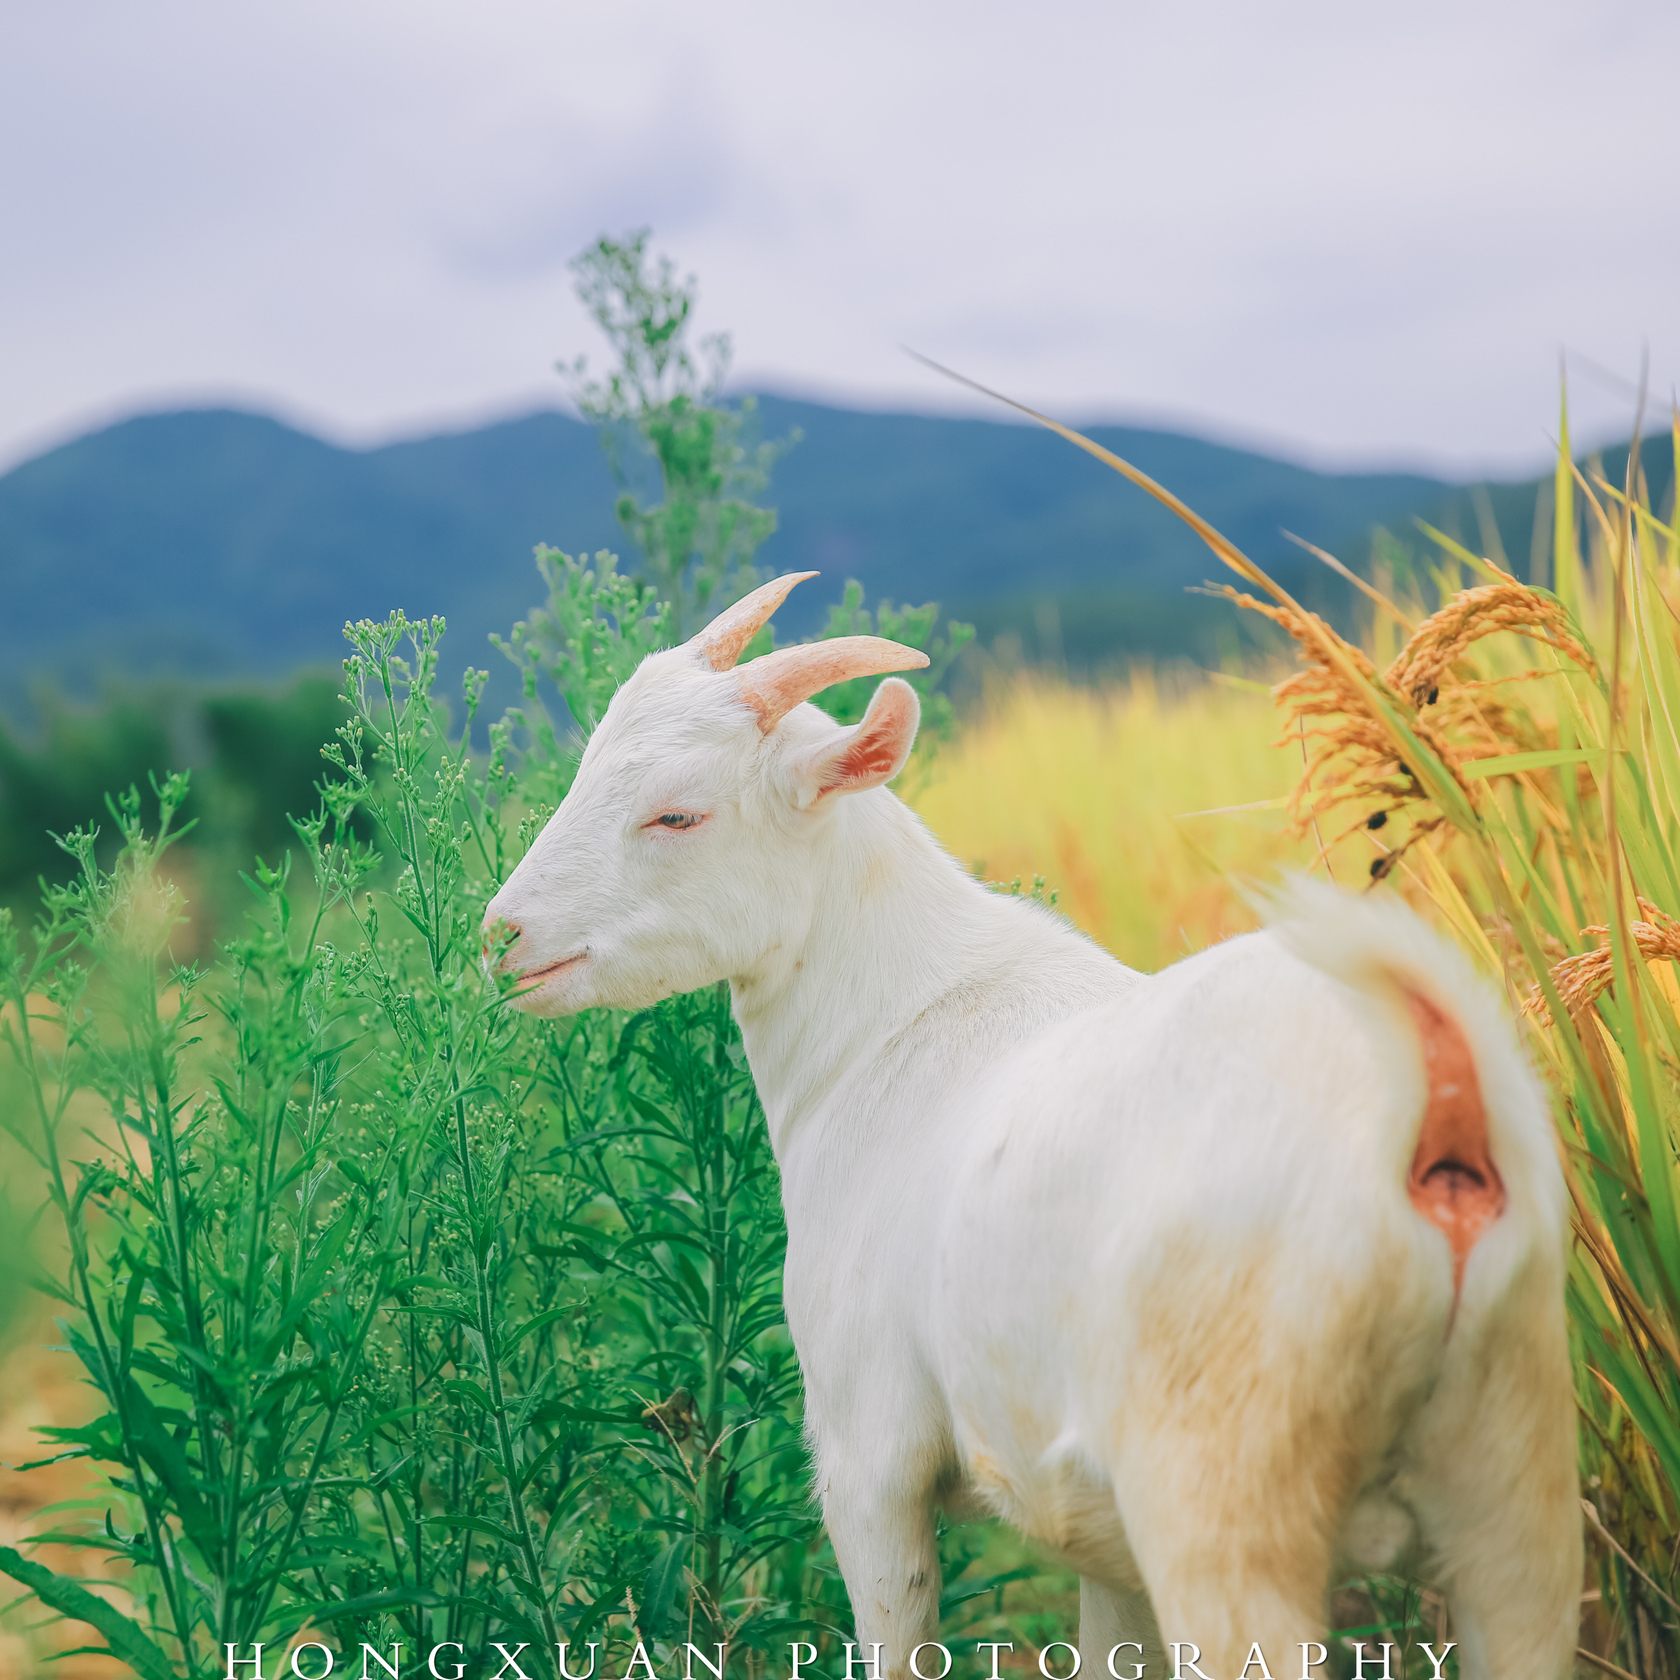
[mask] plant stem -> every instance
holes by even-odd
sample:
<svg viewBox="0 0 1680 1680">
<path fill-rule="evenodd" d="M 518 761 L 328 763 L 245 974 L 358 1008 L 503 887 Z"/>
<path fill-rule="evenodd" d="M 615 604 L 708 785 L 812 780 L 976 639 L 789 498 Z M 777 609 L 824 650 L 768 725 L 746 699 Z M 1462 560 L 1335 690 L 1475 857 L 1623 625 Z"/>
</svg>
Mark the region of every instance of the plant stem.
<svg viewBox="0 0 1680 1680">
<path fill-rule="evenodd" d="M 529 1585 L 541 1598 L 540 1614 L 546 1643 L 552 1648 L 560 1642 L 549 1595 L 544 1589 L 541 1568 L 525 1507 L 501 1374 L 499 1346 L 484 1251 L 479 1240 L 480 1215 L 474 1174 L 472 1170 L 464 1101 L 458 1093 L 454 1104 L 459 1164 L 469 1228 L 469 1244 L 474 1272 L 477 1327 L 482 1343 L 500 1459 L 507 1490 L 509 1511 Z"/>
</svg>

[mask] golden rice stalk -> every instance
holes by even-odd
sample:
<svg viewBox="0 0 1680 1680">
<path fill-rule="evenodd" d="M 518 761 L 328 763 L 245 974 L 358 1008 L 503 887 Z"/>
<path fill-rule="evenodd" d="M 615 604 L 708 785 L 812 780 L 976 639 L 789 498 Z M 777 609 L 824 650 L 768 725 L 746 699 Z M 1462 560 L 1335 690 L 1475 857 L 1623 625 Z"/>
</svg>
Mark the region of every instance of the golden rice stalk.
<svg viewBox="0 0 1680 1680">
<path fill-rule="evenodd" d="M 1435 697 L 1447 672 L 1476 641 L 1502 630 L 1543 642 L 1596 676 L 1596 662 L 1570 631 L 1560 602 L 1531 588 L 1489 563 L 1501 581 L 1462 590 L 1419 626 L 1383 678 L 1390 688 L 1408 695 L 1415 705 L 1427 704 Z"/>
<path fill-rule="evenodd" d="M 1344 639 L 1320 616 L 1288 605 L 1265 602 L 1226 585 L 1219 592 L 1239 606 L 1258 612 L 1279 625 L 1299 646 L 1304 668 L 1274 686 L 1273 696 L 1288 718 L 1278 744 L 1300 736 L 1307 762 L 1290 802 L 1298 833 L 1322 810 L 1352 799 L 1379 801 L 1386 811 L 1423 796 L 1380 722 L 1373 717 L 1353 678 L 1384 687 L 1367 653 Z M 1402 691 L 1389 696 L 1415 732 L 1456 776 L 1459 755 L 1434 720 L 1416 715 L 1417 709 Z"/>
<path fill-rule="evenodd" d="M 1593 925 L 1581 930 L 1582 937 L 1601 941 L 1596 948 L 1564 958 L 1550 967 L 1550 973 L 1560 999 L 1572 1018 L 1580 1018 L 1614 980 L 1614 962 L 1609 925 Z M 1644 961 L 1680 960 L 1680 922 L 1641 897 L 1639 904 L 1645 918 L 1629 922 L 1629 934 Z M 1523 1012 L 1549 1027 L 1553 1020 L 1538 984 L 1532 987 Z"/>
<path fill-rule="evenodd" d="M 1290 805 L 1298 832 L 1328 808 L 1353 800 L 1374 804 L 1384 817 L 1426 797 L 1355 684 L 1354 675 L 1384 692 L 1419 740 L 1437 756 L 1474 806 L 1480 794 L 1459 773 L 1464 760 L 1533 751 L 1554 744 L 1536 734 L 1526 709 L 1512 708 L 1490 691 L 1500 684 L 1455 669 L 1473 644 L 1502 630 L 1542 642 L 1563 657 L 1596 675 L 1593 656 L 1570 631 L 1562 605 L 1494 567 L 1499 581 L 1462 590 L 1419 626 L 1381 677 L 1366 652 L 1340 637 L 1322 618 L 1293 606 L 1263 601 L 1227 585 L 1221 595 L 1274 621 L 1298 644 L 1304 668 L 1274 687 L 1274 697 L 1289 719 L 1280 740 L 1301 736 L 1307 761 Z"/>
</svg>

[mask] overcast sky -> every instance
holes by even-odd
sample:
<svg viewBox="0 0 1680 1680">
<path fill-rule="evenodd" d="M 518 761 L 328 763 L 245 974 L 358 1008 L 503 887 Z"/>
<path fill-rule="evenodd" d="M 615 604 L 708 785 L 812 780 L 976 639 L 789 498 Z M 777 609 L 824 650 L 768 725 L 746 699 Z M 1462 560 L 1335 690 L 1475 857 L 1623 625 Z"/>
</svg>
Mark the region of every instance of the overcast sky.
<svg viewBox="0 0 1680 1680">
<path fill-rule="evenodd" d="M 1669 0 L 1405 0 L 1178 0 L 994 4 L 937 0 L 649 0 L 256 0 L 4 0 L 0 34 L 0 466 L 115 414 L 229 397 L 353 442 L 426 432 L 559 400 L 553 361 L 598 348 L 570 292 L 567 261 L 594 234 L 645 224 L 702 286 L 701 327 L 734 331 L 739 382 L 867 406 L 959 408 L 967 401 L 901 354 L 906 343 L 1067 417 L 1158 420 L 1324 462 L 1418 461 L 1465 472 L 1536 465 L 1556 427 L 1559 353 L 1568 353 L 1578 436 L 1626 429 L 1643 347 L 1662 403 L 1680 380 L 1680 9 Z"/>
</svg>

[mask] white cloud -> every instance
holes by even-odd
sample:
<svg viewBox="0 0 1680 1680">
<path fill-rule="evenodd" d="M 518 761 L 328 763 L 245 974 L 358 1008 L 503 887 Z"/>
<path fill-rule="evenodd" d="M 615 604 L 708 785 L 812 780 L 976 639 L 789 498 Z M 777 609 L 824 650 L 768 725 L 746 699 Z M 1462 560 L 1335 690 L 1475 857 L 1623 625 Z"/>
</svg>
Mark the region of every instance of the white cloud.
<svg viewBox="0 0 1680 1680">
<path fill-rule="evenodd" d="M 1680 233 L 1673 216 L 1680 119 L 1658 72 L 1680 49 L 1680 12 L 1653 2 L 1370 5 L 1309 1 L 1147 4 L 815 3 L 504 0 L 295 0 L 287 7 L 231 9 L 196 0 L 81 0 L 76 7 L 10 6 L 0 18 L 0 185 L 8 234 L 0 270 L 0 452 L 9 458 L 96 416 L 209 393 L 237 393 L 347 436 L 370 437 L 558 396 L 552 361 L 595 346 L 567 285 L 566 259 L 594 233 L 647 223 L 702 282 L 704 326 L 733 329 L 742 378 L 868 404 L 967 405 L 899 353 L 905 341 L 1062 413 L 1161 416 L 1328 459 L 1529 465 L 1545 448 L 1563 345 L 1630 377 L 1647 341 L 1659 398 L 1680 378 Z M 1582 362 L 1574 388 L 1583 432 L 1626 426 L 1629 399 Z"/>
</svg>

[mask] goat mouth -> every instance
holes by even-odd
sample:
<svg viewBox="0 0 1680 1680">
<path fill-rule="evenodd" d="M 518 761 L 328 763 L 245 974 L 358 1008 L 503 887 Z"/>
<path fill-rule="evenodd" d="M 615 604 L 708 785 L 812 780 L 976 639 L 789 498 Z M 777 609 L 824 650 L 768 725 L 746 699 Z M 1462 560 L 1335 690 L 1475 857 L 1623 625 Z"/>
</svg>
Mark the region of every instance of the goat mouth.
<svg viewBox="0 0 1680 1680">
<path fill-rule="evenodd" d="M 585 960 L 588 954 L 587 950 L 542 966 L 522 971 L 516 978 L 516 983 L 521 989 L 551 980 L 567 969 Z"/>
</svg>

